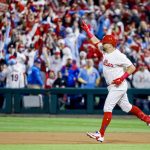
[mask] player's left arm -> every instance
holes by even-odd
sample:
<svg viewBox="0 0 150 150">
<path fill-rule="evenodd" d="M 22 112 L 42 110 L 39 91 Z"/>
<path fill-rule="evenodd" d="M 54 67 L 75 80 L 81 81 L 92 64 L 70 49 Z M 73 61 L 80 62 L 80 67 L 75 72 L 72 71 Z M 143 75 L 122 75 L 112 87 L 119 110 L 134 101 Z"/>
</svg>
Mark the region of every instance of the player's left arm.
<svg viewBox="0 0 150 150">
<path fill-rule="evenodd" d="M 135 70 L 136 69 L 134 65 L 133 64 L 131 65 L 130 66 L 126 68 L 126 72 L 120 77 L 114 80 L 113 80 L 112 84 L 119 85 L 127 78 L 129 77 L 127 76 L 130 76 Z"/>
<path fill-rule="evenodd" d="M 99 43 L 101 46 L 101 41 L 91 32 L 88 26 L 84 20 L 82 20 L 81 23 L 81 27 L 86 33 L 91 42 L 97 47 L 98 47 Z"/>
</svg>

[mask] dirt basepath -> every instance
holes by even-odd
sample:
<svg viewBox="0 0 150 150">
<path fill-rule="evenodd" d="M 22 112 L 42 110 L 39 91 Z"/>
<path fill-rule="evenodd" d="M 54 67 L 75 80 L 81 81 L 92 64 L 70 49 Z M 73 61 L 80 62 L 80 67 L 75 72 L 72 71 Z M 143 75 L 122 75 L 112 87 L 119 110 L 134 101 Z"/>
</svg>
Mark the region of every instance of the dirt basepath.
<svg viewBox="0 0 150 150">
<path fill-rule="evenodd" d="M 0 144 L 93 144 L 98 143 L 98 142 L 94 140 L 87 137 L 85 133 L 64 133 L 38 132 L 0 132 Z M 150 144 L 150 133 L 107 133 L 105 137 L 105 141 L 104 143 L 124 144 Z"/>
</svg>

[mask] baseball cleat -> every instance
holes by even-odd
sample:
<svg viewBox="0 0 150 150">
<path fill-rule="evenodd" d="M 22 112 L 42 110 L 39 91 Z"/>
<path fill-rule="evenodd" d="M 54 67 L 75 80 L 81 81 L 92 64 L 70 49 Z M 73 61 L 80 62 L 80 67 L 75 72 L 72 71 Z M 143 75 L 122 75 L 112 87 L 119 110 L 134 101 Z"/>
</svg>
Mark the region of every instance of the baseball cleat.
<svg viewBox="0 0 150 150">
<path fill-rule="evenodd" d="M 100 142 L 103 142 L 104 141 L 104 137 L 101 137 L 101 135 L 99 131 L 97 131 L 93 133 L 91 132 L 87 132 L 87 136 L 89 136 L 91 138 L 95 139 Z"/>
</svg>

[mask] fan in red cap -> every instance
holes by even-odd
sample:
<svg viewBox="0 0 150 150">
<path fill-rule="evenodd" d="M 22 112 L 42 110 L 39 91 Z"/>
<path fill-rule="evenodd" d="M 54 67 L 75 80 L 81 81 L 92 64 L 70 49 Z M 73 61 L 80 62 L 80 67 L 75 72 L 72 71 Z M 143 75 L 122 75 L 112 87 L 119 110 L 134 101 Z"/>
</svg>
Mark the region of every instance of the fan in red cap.
<svg viewBox="0 0 150 150">
<path fill-rule="evenodd" d="M 59 18 L 54 18 L 53 22 L 57 24 L 58 23 L 63 21 Z"/>
</svg>

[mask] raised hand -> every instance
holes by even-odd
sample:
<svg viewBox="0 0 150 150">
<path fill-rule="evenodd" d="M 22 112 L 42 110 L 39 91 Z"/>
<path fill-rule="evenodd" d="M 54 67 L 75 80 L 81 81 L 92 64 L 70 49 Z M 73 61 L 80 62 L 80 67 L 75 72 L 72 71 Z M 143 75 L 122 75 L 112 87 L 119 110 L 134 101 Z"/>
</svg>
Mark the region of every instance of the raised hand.
<svg viewBox="0 0 150 150">
<path fill-rule="evenodd" d="M 94 36 L 91 32 L 87 24 L 86 24 L 84 20 L 81 20 L 81 26 L 83 30 L 87 33 L 87 35 L 90 39 Z"/>
<path fill-rule="evenodd" d="M 87 32 L 90 30 L 88 26 L 83 19 L 82 21 L 81 19 L 81 26 L 84 31 Z"/>
</svg>

